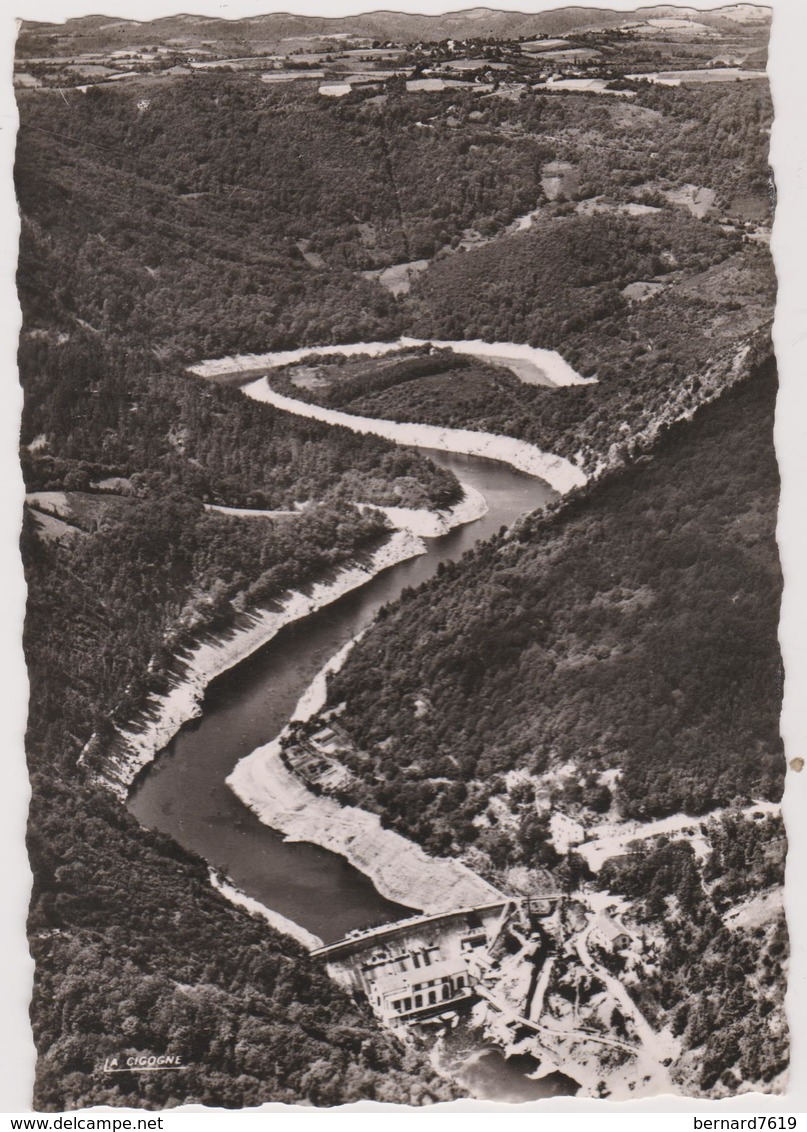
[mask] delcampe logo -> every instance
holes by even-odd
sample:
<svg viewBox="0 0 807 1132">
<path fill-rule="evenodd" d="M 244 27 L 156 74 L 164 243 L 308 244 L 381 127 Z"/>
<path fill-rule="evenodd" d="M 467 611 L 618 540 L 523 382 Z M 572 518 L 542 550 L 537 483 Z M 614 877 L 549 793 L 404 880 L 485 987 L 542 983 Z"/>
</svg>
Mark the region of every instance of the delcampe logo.
<svg viewBox="0 0 807 1132">
<path fill-rule="evenodd" d="M 137 1053 L 133 1054 L 119 1054 L 108 1057 L 104 1060 L 102 1071 L 106 1073 L 115 1073 L 176 1070 L 188 1068 L 183 1055 L 173 1054 L 162 1054 Z"/>
</svg>

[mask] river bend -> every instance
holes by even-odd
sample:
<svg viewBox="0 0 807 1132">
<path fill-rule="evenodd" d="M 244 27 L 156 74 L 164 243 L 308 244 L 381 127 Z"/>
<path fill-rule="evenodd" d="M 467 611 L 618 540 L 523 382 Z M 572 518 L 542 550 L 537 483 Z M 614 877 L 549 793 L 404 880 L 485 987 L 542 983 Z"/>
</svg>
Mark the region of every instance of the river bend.
<svg viewBox="0 0 807 1132">
<path fill-rule="evenodd" d="M 309 843 L 286 843 L 281 834 L 263 825 L 224 782 L 240 759 L 276 737 L 287 723 L 301 695 L 329 658 L 372 622 L 381 606 L 396 599 L 405 587 L 418 585 L 434 575 L 440 563 L 458 558 L 473 545 L 558 496 L 545 482 L 496 461 L 423 449 L 427 456 L 485 495 L 489 509 L 484 517 L 441 536 L 425 540 L 428 553 L 390 568 L 327 607 L 287 627 L 251 657 L 213 681 L 207 689 L 200 717 L 187 724 L 140 777 L 130 795 L 128 807 L 144 826 L 164 832 L 224 874 L 244 893 L 330 943 L 350 930 L 400 918 L 410 910 L 383 898 L 369 880 L 341 857 Z"/>
</svg>

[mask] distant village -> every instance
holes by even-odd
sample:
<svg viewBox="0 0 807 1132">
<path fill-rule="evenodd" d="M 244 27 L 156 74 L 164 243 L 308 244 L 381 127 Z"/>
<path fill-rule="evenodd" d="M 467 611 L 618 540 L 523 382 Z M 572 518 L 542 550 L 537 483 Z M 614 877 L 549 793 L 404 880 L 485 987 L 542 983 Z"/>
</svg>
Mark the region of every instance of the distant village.
<svg viewBox="0 0 807 1132">
<path fill-rule="evenodd" d="M 96 85 L 211 73 L 252 75 L 267 84 L 312 83 L 323 98 L 341 98 L 356 92 L 370 98 L 393 92 L 436 92 L 453 89 L 515 97 L 528 88 L 630 96 L 641 79 L 676 85 L 684 81 L 712 81 L 762 77 L 761 60 L 742 38 L 727 43 L 722 33 L 679 18 L 600 31 L 508 40 L 480 38 L 399 44 L 344 34 L 320 35 L 286 39 L 272 49 L 234 57 L 224 54 L 215 42 L 175 36 L 166 42 L 109 51 L 62 52 L 68 44 L 51 43 L 54 54 L 36 54 L 38 41 L 33 39 L 30 54 L 18 49 L 13 82 L 22 87 L 72 87 L 84 90 Z M 681 71 L 657 71 L 641 62 L 649 56 L 644 46 L 657 35 L 687 40 L 695 28 L 702 55 L 693 57 L 688 43 L 680 58 L 690 63 Z M 629 74 L 632 60 L 640 69 Z M 663 58 L 670 59 L 668 43 Z"/>
</svg>

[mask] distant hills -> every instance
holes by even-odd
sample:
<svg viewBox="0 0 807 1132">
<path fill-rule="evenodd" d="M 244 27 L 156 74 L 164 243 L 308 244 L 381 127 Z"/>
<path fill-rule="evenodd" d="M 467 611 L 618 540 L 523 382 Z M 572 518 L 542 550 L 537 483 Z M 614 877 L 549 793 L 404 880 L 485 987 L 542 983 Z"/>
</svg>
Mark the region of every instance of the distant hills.
<svg viewBox="0 0 807 1132">
<path fill-rule="evenodd" d="M 749 4 L 734 4 L 710 11 L 667 5 L 638 8 L 630 12 L 581 7 L 565 7 L 538 13 L 501 11 L 480 7 L 433 16 L 382 11 L 337 18 L 273 13 L 236 21 L 184 14 L 149 21 L 117 20 L 101 15 L 81 17 L 58 24 L 23 21 L 18 47 L 22 53 L 50 38 L 53 47 L 92 50 L 154 42 L 158 43 L 238 45 L 256 48 L 279 44 L 284 40 L 322 36 L 345 36 L 397 42 L 436 41 L 451 38 L 495 37 L 503 39 L 613 29 L 655 21 L 674 21 L 670 27 L 657 29 L 687 32 L 687 21 L 729 34 L 770 24 L 771 8 Z"/>
</svg>

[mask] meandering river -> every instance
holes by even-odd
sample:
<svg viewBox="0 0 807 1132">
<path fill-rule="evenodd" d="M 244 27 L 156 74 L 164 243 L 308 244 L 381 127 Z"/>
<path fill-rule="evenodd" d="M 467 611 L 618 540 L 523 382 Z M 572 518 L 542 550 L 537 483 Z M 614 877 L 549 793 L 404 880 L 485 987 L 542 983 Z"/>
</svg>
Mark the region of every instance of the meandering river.
<svg viewBox="0 0 807 1132">
<path fill-rule="evenodd" d="M 342 937 L 348 930 L 401 918 L 408 910 L 383 898 L 369 880 L 340 857 L 308 843 L 286 843 L 281 835 L 261 823 L 224 782 L 239 759 L 277 736 L 289 719 L 300 697 L 325 662 L 374 619 L 380 607 L 398 597 L 404 587 L 417 585 L 434 575 L 441 561 L 454 560 L 476 543 L 557 496 L 544 482 L 494 461 L 424 449 L 431 459 L 483 493 L 490 509 L 483 518 L 426 542 L 429 552 L 384 571 L 365 586 L 285 629 L 253 656 L 212 682 L 207 691 L 201 717 L 186 725 L 136 782 L 128 806 L 144 826 L 159 829 L 227 875 L 238 889 L 329 942 Z"/>
</svg>

